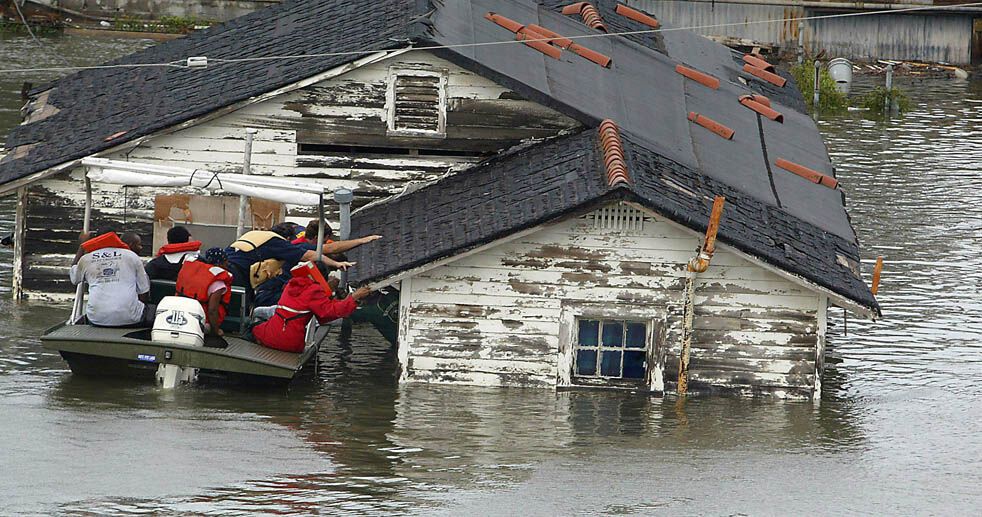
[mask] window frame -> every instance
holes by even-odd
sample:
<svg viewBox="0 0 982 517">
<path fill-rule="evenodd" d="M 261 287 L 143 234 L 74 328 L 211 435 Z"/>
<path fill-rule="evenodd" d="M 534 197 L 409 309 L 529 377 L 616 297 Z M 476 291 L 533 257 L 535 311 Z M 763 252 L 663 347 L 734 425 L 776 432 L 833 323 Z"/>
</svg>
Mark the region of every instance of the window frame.
<svg viewBox="0 0 982 517">
<path fill-rule="evenodd" d="M 386 93 L 386 134 L 390 136 L 405 136 L 435 138 L 446 138 L 448 70 L 442 69 L 430 69 L 395 67 L 390 67 L 388 71 Z M 422 77 L 435 77 L 439 79 L 438 86 L 438 110 L 437 131 L 414 129 L 400 129 L 395 127 L 396 107 L 396 81 L 399 76 Z"/>
<path fill-rule="evenodd" d="M 559 350 L 557 368 L 557 387 L 561 389 L 582 387 L 589 388 L 624 389 L 658 392 L 664 392 L 663 372 L 664 368 L 665 333 L 667 326 L 667 313 L 664 307 L 611 303 L 605 304 L 590 302 L 564 301 L 560 316 Z M 646 370 L 643 379 L 623 379 L 600 377 L 591 378 L 575 376 L 575 356 L 579 335 L 579 321 L 583 319 L 625 321 L 644 323 L 646 327 Z"/>
<path fill-rule="evenodd" d="M 648 352 L 651 346 L 650 321 L 612 318 L 574 317 L 575 322 L 572 339 L 573 370 L 571 375 L 574 383 L 579 384 L 624 385 L 629 387 L 646 381 L 649 363 Z M 645 371 L 641 378 L 623 378 L 624 368 L 624 354 L 629 351 L 636 352 L 640 351 L 645 353 Z M 597 354 L 596 375 L 588 376 L 583 376 L 577 373 L 577 366 L 578 350 L 596 350 Z M 617 351 L 622 354 L 619 370 L 621 374 L 619 377 L 605 376 L 602 372 L 602 354 L 606 351 Z M 580 341 L 580 321 L 595 321 L 599 323 L 597 331 L 597 347 L 581 346 Z M 619 323 L 623 325 L 621 332 L 621 344 L 615 348 L 603 345 L 604 328 L 605 323 Z M 644 346 L 640 348 L 628 348 L 626 343 L 627 337 L 627 327 L 629 323 L 640 324 L 644 326 Z"/>
</svg>

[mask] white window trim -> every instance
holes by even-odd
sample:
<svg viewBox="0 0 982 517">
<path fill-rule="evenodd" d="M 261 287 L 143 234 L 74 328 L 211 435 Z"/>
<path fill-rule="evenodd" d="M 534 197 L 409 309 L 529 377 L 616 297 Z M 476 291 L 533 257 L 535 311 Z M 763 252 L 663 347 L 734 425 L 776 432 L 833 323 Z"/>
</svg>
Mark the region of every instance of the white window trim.
<svg viewBox="0 0 982 517">
<path fill-rule="evenodd" d="M 650 391 L 664 392 L 664 381 L 663 376 L 664 362 L 665 334 L 667 326 L 667 316 L 664 309 L 652 307 L 641 307 L 628 305 L 573 302 L 564 302 L 560 315 L 560 328 L 557 370 L 557 387 L 588 386 L 584 384 L 578 384 L 574 381 L 573 370 L 575 359 L 575 348 L 578 337 L 578 319 L 623 320 L 645 323 L 647 328 L 646 342 L 648 346 L 646 378 L 643 383 Z M 592 384 L 588 387 L 605 387 Z M 613 388 L 622 388 L 622 386 L 609 386 Z"/>
<path fill-rule="evenodd" d="M 448 71 L 444 69 L 440 70 L 390 67 L 388 72 L 385 109 L 387 124 L 387 135 L 398 136 L 414 136 L 419 137 L 442 138 L 446 137 L 447 96 Z M 438 91 L 439 96 L 438 105 L 438 131 L 432 131 L 413 129 L 396 129 L 395 124 L 395 85 L 397 76 L 434 77 L 439 78 Z"/>
</svg>

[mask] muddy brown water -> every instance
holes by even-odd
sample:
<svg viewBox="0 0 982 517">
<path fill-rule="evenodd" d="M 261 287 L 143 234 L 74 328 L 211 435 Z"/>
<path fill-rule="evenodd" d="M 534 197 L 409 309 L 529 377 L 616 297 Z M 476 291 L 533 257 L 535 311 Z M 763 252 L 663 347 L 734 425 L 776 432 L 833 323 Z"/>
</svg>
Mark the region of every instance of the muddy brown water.
<svg viewBox="0 0 982 517">
<path fill-rule="evenodd" d="M 874 324 L 850 319 L 844 336 L 842 310 L 831 310 L 833 353 L 842 360 L 827 370 L 819 403 L 696 397 L 677 409 L 674 400 L 619 393 L 396 385 L 393 350 L 370 328 L 356 327 L 350 336 L 335 336 L 321 354 L 317 375 L 287 391 L 249 391 L 202 387 L 166 391 L 125 381 L 73 377 L 58 355 L 41 350 L 37 333 L 68 315 L 65 307 L 11 303 L 5 286 L 0 298 L 0 513 L 129 513 L 524 514 L 706 514 L 710 515 L 867 514 L 978 514 L 982 498 L 982 212 L 982 82 L 899 79 L 916 105 L 912 114 L 884 123 L 853 112 L 820 121 L 867 258 L 887 257 L 881 293 L 885 319 Z M 100 62 L 149 44 L 138 40 L 88 40 L 54 36 L 43 40 L 50 50 L 78 64 Z M 0 38 L 0 68 L 57 64 L 24 38 Z M 0 135 L 18 121 L 20 82 L 49 80 L 54 75 L 0 76 Z M 8 233 L 13 223 L 11 198 L 0 200 L 0 231 Z M 0 285 L 9 286 L 11 253 L 0 249 Z M 856 90 L 868 88 L 875 79 L 859 78 Z"/>
</svg>

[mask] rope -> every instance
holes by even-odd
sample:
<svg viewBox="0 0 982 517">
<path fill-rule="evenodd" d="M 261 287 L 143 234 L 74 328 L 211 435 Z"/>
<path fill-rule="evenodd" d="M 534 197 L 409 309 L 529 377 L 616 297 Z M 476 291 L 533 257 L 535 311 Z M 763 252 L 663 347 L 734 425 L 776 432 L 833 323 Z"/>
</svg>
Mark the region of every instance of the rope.
<svg viewBox="0 0 982 517">
<path fill-rule="evenodd" d="M 571 40 L 650 34 L 688 30 L 698 30 L 760 24 L 818 20 L 935 10 L 982 6 L 982 1 L 950 5 L 930 5 L 897 9 L 887 9 L 876 11 L 784 18 L 780 19 L 758 20 L 690 26 L 592 34 L 566 37 Z M 360 56 L 375 53 L 391 51 L 393 49 L 385 48 L 338 52 L 232 58 L 211 58 L 208 63 L 230 64 L 268 61 L 281 61 L 297 59 L 313 59 L 329 57 Z M 186 59 L 162 63 L 141 63 L 106 65 L 53 67 L 16 69 L 0 69 L 4 73 L 21 73 L 63 71 L 74 71 L 98 69 L 162 67 L 191 68 L 186 65 Z M 524 44 L 537 41 L 546 42 L 555 39 L 550 37 L 509 40 L 414 47 L 413 50 L 431 50 L 465 48 L 515 44 Z"/>
</svg>

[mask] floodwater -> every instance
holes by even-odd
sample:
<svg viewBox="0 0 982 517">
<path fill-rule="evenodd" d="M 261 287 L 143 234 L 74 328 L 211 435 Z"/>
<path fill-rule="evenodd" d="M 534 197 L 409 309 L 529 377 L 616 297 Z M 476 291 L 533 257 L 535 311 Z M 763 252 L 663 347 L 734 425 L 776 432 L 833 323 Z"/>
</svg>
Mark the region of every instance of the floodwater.
<svg viewBox="0 0 982 517">
<path fill-rule="evenodd" d="M 815 514 L 980 514 L 982 497 L 982 188 L 982 82 L 900 79 L 917 108 L 905 117 L 883 123 L 854 112 L 821 121 L 867 258 L 886 257 L 881 296 L 885 317 L 879 322 L 844 321 L 841 309 L 831 310 L 834 355 L 842 361 L 827 368 L 819 403 L 694 397 L 678 408 L 674 399 L 615 393 L 396 385 L 393 352 L 372 329 L 356 327 L 351 335 L 334 337 L 321 355 L 317 375 L 284 391 L 247 391 L 200 387 L 166 391 L 130 382 L 73 377 L 58 355 L 41 350 L 36 334 L 67 316 L 68 309 L 0 300 L 0 514 L 26 513 L 119 514 L 147 513 L 452 514 L 456 515 L 653 514 L 762 515 Z M 88 41 L 64 37 L 44 39 L 55 52 L 78 64 L 101 61 L 147 44 L 131 40 Z M 0 67 L 49 64 L 25 38 L 0 39 Z M 39 74 L 29 78 L 0 76 L 0 134 L 17 121 L 19 81 L 45 79 Z M 0 232 L 13 226 L 10 199 L 0 201 Z M 9 285 L 9 250 L 1 250 L 0 280 Z M 860 78 L 857 90 L 867 89 L 874 79 Z"/>
</svg>

